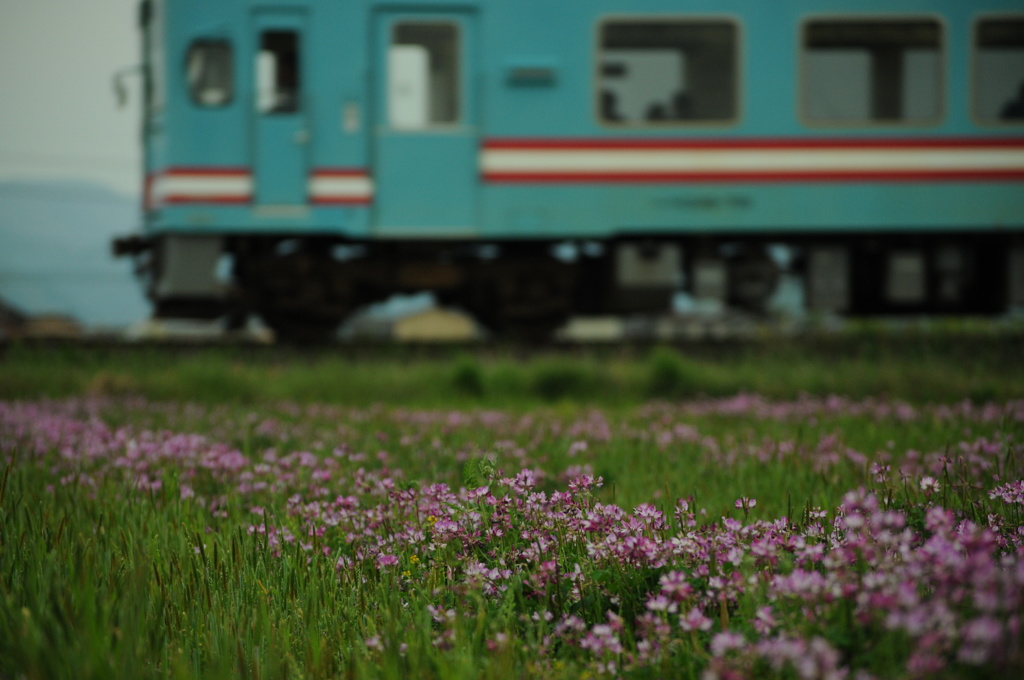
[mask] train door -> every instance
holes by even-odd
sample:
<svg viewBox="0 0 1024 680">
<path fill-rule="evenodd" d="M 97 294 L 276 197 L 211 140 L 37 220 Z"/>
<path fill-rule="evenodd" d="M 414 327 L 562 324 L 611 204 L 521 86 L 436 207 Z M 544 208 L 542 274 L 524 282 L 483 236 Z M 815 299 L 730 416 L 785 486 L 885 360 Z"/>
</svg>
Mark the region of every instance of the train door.
<svg viewBox="0 0 1024 680">
<path fill-rule="evenodd" d="M 416 12 L 380 11 L 373 16 L 374 111 L 372 160 L 375 185 L 375 229 L 381 235 L 414 235 L 418 232 L 433 235 L 463 235 L 475 232 L 478 177 L 477 163 L 478 133 L 472 80 L 474 15 L 470 11 Z"/>
<path fill-rule="evenodd" d="M 308 108 L 310 103 L 305 80 L 305 14 L 296 10 L 258 10 L 254 13 L 255 55 L 253 66 L 254 84 L 254 168 L 254 198 L 257 205 L 305 205 L 307 197 L 308 150 L 310 141 Z"/>
</svg>

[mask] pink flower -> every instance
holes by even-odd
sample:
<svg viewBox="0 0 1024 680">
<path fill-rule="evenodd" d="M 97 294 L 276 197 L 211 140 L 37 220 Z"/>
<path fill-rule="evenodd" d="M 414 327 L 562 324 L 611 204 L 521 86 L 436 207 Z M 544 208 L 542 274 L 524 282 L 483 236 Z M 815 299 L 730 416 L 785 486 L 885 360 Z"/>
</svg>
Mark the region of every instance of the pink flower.
<svg viewBox="0 0 1024 680">
<path fill-rule="evenodd" d="M 379 554 L 376 559 L 376 563 L 379 570 L 380 569 L 396 565 L 400 562 L 395 555 L 388 554 Z"/>
<path fill-rule="evenodd" d="M 693 607 L 689 613 L 685 615 L 680 615 L 679 620 L 680 626 L 683 631 L 693 631 L 697 630 L 706 631 L 712 627 L 712 620 L 705 616 L 698 607 Z"/>
<path fill-rule="evenodd" d="M 711 643 L 711 652 L 714 657 L 721 657 L 733 650 L 742 649 L 746 643 L 744 637 L 740 634 L 732 632 L 721 632 L 714 636 Z"/>
<path fill-rule="evenodd" d="M 673 613 L 677 610 L 677 605 L 662 594 L 651 596 L 646 603 L 646 608 L 651 611 L 657 611 Z"/>
<path fill-rule="evenodd" d="M 754 623 L 755 630 L 762 636 L 766 636 L 774 630 L 779 625 L 774 616 L 770 606 L 765 606 L 758 609 Z"/>
<path fill-rule="evenodd" d="M 569 491 L 575 493 L 586 490 L 592 487 L 600 488 L 603 484 L 603 477 L 599 477 L 595 478 L 591 475 L 585 475 L 572 479 L 569 483 Z"/>
<path fill-rule="evenodd" d="M 581 648 L 590 650 L 596 656 L 601 656 L 606 653 L 617 654 L 622 654 L 623 648 L 612 626 L 607 624 L 595 624 L 580 643 Z"/>
<path fill-rule="evenodd" d="M 1024 480 L 1018 480 L 1003 485 L 990 490 L 988 494 L 991 499 L 1001 498 L 1006 504 L 1013 505 L 1024 505 Z"/>
<path fill-rule="evenodd" d="M 747 514 L 757 503 L 756 499 L 745 497 L 741 497 L 735 501 L 735 506 L 737 509 L 741 509 Z"/>
<path fill-rule="evenodd" d="M 500 651 L 507 645 L 508 637 L 506 633 L 500 632 L 495 634 L 493 639 L 486 641 L 486 646 L 489 651 L 493 653 Z"/>
</svg>

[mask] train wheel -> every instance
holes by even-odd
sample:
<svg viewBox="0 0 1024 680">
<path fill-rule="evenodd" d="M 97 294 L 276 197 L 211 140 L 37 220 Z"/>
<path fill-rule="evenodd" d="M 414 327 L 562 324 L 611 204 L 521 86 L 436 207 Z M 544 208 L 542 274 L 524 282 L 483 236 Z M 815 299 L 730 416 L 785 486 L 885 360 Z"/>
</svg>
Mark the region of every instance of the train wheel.
<svg viewBox="0 0 1024 680">
<path fill-rule="evenodd" d="M 248 293 L 249 305 L 274 332 L 279 342 L 304 344 L 325 343 L 333 340 L 338 327 L 355 308 L 351 280 L 343 265 L 321 252 L 298 251 L 280 255 L 267 248 L 263 252 L 248 253 L 236 261 L 236 275 L 242 288 Z"/>
<path fill-rule="evenodd" d="M 557 329 L 565 323 L 571 314 L 576 286 L 576 270 L 572 265 L 552 260 L 521 258 L 495 263 L 478 273 L 476 283 L 463 302 L 464 306 L 484 325 L 501 337 L 521 342 L 538 343 L 549 341 Z"/>
<path fill-rule="evenodd" d="M 767 311 L 770 300 L 777 288 L 780 280 L 780 268 L 764 247 L 750 247 L 737 257 L 727 262 L 727 296 L 729 304 L 756 313 L 763 313 Z"/>
</svg>

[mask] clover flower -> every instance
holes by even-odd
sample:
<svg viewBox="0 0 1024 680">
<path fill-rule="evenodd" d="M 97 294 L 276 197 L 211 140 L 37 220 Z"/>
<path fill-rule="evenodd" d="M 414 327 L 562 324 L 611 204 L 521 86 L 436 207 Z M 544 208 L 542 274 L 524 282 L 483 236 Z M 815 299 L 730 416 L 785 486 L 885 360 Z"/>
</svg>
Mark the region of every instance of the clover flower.
<svg viewBox="0 0 1024 680">
<path fill-rule="evenodd" d="M 750 510 L 757 505 L 756 499 L 746 497 L 742 497 L 737 499 L 734 504 L 737 509 L 742 509 L 745 513 L 749 513 Z"/>
<path fill-rule="evenodd" d="M 611 624 L 595 624 L 579 643 L 580 647 L 588 650 L 594 655 L 599 657 L 608 654 L 617 655 L 623 653 L 623 648 L 622 644 Z"/>
<path fill-rule="evenodd" d="M 742 649 L 746 644 L 746 640 L 741 634 L 733 632 L 720 632 L 713 637 L 711 642 L 710 649 L 712 656 L 717 657 L 722 657 L 731 651 Z"/>
<path fill-rule="evenodd" d="M 1002 499 L 1006 505 L 1015 505 L 1024 506 L 1024 480 L 1017 480 L 997 487 L 989 491 L 988 494 L 990 499 Z"/>
<path fill-rule="evenodd" d="M 693 499 L 675 501 L 672 526 L 652 502 L 620 507 L 596 492 L 603 482 L 587 463 L 545 478 L 547 456 L 564 448 L 563 441 L 600 443 L 620 434 L 617 423 L 593 415 L 559 426 L 554 444 L 532 424 L 500 413 L 406 412 L 387 415 L 402 427 L 420 430 L 385 435 L 393 450 L 376 458 L 355 452 L 356 444 L 333 445 L 318 428 L 304 424 L 302 409 L 264 426 L 274 446 L 248 455 L 206 437 L 114 428 L 61 411 L 61 404 L 0 404 L 0 452 L 10 461 L 48 464 L 55 480 L 92 489 L 109 479 L 124 479 L 134 491 L 148 492 L 173 469 L 180 496 L 209 514 L 211 524 L 234 517 L 279 557 L 282 545 L 299 543 L 315 559 L 330 559 L 345 583 L 383 582 L 366 572 L 406 565 L 395 585 L 406 607 L 425 607 L 431 618 L 429 641 L 441 650 L 468 643 L 457 638 L 456 620 L 471 621 L 481 609 L 512 600 L 507 590 L 523 585 L 515 643 L 584 656 L 588 671 L 613 672 L 658 667 L 684 639 L 707 665 L 707 677 L 752 676 L 757 668 L 800 678 L 857 677 L 858 648 L 843 658 L 824 639 L 831 626 L 851 626 L 850 632 L 906 641 L 906 651 L 895 655 L 894 677 L 960 672 L 951 663 L 976 666 L 983 675 L 1019 662 L 1020 611 L 1024 610 L 1024 533 L 1017 510 L 1024 502 L 1024 482 L 999 478 L 1024 451 L 1013 441 L 975 436 L 944 451 L 905 453 L 892 446 L 867 458 L 831 434 L 809 449 L 793 441 L 748 444 L 706 436 L 673 420 L 686 412 L 796 419 L 851 413 L 878 419 L 974 419 L 978 422 L 1024 421 L 1024 404 L 993 409 L 969 405 L 915 409 L 888 402 L 804 398 L 787 404 L 747 397 L 651 408 L 644 427 L 620 426 L 645 445 L 683 441 L 708 463 L 723 467 L 818 458 L 819 470 L 838 479 L 837 464 L 864 470 L 885 492 L 853 489 L 838 507 L 809 507 L 795 523 L 786 518 L 748 522 L 729 517 L 698 527 Z M 485 423 L 506 443 L 480 442 L 481 449 L 497 450 L 498 463 L 521 473 L 475 489 L 450 488 L 444 481 L 410 482 L 396 465 L 446 449 L 442 435 Z M 472 639 L 492 651 L 510 648 L 507 634 L 490 628 Z M 937 505 L 944 468 L 957 473 L 949 478 L 953 508 Z M 892 495 L 890 465 L 906 476 L 911 493 Z M 290 452 L 284 447 L 301 438 L 290 427 L 326 444 Z M 617 612 L 595 622 L 589 603 L 605 599 Z M 733 504 L 747 515 L 758 501 L 742 495 Z M 476 456 L 476 442 L 453 453 L 459 461 Z M 380 635 L 362 640 L 370 653 L 384 649 Z M 563 487 L 555 491 L 542 484 L 556 479 Z M 964 511 L 960 495 L 978 504 Z M 258 516 L 238 519 L 248 507 Z M 365 460 L 380 468 L 354 468 Z M 986 492 L 992 503 L 975 500 Z"/>
<path fill-rule="evenodd" d="M 712 620 L 704 615 L 699 608 L 695 606 L 687 614 L 679 616 L 679 623 L 681 630 L 688 632 L 691 631 L 709 631 L 713 624 Z"/>
<path fill-rule="evenodd" d="M 390 554 L 379 554 L 376 558 L 376 564 L 378 569 L 382 569 L 388 567 L 397 565 L 400 562 L 397 556 Z"/>
<path fill-rule="evenodd" d="M 940 490 L 940 484 L 934 477 L 928 476 L 923 476 L 919 483 L 920 489 L 925 493 L 926 497 L 930 496 Z"/>
</svg>

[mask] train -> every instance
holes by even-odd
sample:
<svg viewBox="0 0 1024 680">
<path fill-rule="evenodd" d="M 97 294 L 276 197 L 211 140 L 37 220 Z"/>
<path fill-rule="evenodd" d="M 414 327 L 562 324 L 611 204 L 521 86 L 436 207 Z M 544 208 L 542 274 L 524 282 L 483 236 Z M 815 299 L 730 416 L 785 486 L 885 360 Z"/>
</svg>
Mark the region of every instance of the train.
<svg viewBox="0 0 1024 680">
<path fill-rule="evenodd" d="M 282 340 L 328 340 L 355 310 L 397 294 L 430 291 L 442 305 L 461 308 L 498 335 L 546 337 L 573 315 L 647 314 L 667 310 L 678 293 L 763 314 L 784 274 L 798 275 L 807 311 L 826 314 L 997 314 L 1024 303 L 1024 11 L 1019 0 L 390 0 L 141 0 L 138 19 L 142 45 L 143 226 L 113 242 L 115 253 L 134 258 L 157 317 L 222 318 L 232 327 L 257 314 Z M 780 264 L 779 246 L 792 256 Z"/>
</svg>

